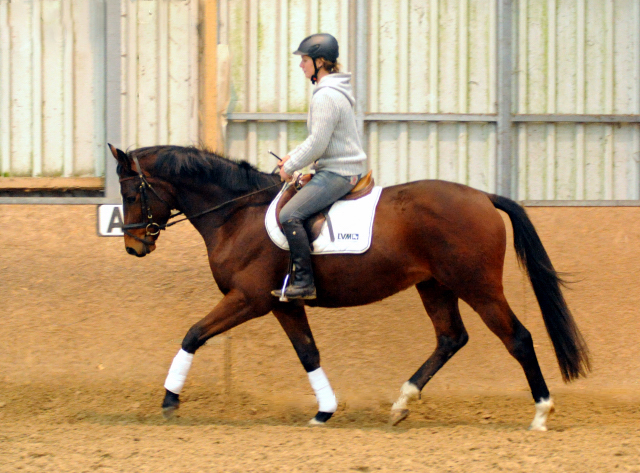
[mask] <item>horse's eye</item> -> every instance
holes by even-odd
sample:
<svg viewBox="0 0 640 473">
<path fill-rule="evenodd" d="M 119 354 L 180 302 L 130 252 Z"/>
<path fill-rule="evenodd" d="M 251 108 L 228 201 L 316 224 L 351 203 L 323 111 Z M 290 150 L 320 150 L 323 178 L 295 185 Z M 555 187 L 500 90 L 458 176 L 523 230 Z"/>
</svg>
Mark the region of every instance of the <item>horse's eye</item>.
<svg viewBox="0 0 640 473">
<path fill-rule="evenodd" d="M 127 197 L 126 196 L 125 201 L 130 204 L 135 203 L 136 199 L 136 197 L 134 196 L 132 197 Z"/>
</svg>

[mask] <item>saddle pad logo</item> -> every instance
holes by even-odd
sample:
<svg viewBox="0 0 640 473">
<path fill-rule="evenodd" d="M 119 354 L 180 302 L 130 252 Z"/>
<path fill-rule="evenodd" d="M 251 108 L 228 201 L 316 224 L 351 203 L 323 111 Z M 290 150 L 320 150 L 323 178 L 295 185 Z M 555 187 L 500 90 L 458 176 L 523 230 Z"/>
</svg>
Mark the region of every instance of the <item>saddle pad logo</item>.
<svg viewBox="0 0 640 473">
<path fill-rule="evenodd" d="M 359 234 L 357 233 L 338 233 L 338 239 L 341 240 L 359 240 Z"/>
<path fill-rule="evenodd" d="M 333 242 L 326 221 L 318 238 L 314 241 L 312 254 L 337 254 L 342 253 L 357 254 L 366 252 L 370 248 L 376 207 L 383 188 L 377 185 L 368 195 L 355 200 L 341 200 L 334 203 L 329 211 L 329 217 L 331 221 L 335 237 Z M 276 219 L 276 206 L 283 192 L 281 191 L 270 205 L 265 218 L 266 229 L 272 241 L 281 249 L 288 250 L 289 246 L 285 236 L 278 226 Z"/>
</svg>

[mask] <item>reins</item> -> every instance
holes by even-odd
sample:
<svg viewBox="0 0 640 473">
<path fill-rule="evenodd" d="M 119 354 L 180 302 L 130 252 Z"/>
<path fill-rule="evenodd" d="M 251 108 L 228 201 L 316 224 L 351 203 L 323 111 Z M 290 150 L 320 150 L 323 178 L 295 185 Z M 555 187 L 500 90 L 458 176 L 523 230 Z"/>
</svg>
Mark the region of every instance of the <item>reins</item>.
<svg viewBox="0 0 640 473">
<path fill-rule="evenodd" d="M 173 222 L 169 222 L 161 227 L 165 228 L 186 220 L 194 219 L 206 214 L 217 210 L 231 203 L 271 189 L 283 185 L 280 183 L 275 184 L 241 196 L 224 202 L 214 207 L 191 216 L 186 216 L 179 220 Z M 175 214 L 170 217 L 171 218 L 175 217 L 181 214 L 181 212 Z"/>
<path fill-rule="evenodd" d="M 148 203 L 147 189 L 150 189 L 167 208 L 171 209 L 171 205 L 164 200 L 153 187 L 143 173 L 138 158 L 134 155 L 132 157 L 137 167 L 137 176 L 132 176 L 120 179 L 120 182 L 132 179 L 139 178 L 141 181 L 139 188 L 142 218 L 146 215 L 147 223 L 143 222 L 132 224 L 127 224 L 122 226 L 123 232 L 134 239 L 147 245 L 153 244 L 152 241 L 137 237 L 128 231 L 134 229 L 144 228 L 146 232 L 145 237 L 157 235 L 160 231 L 183 221 L 195 219 L 224 207 L 229 204 L 280 186 L 281 182 L 232 199 L 231 199 L 204 211 L 198 213 L 175 221 L 162 224 L 155 222 L 152 215 L 151 208 Z M 184 212 L 180 211 L 169 216 L 169 220 L 185 213 Z"/>
</svg>

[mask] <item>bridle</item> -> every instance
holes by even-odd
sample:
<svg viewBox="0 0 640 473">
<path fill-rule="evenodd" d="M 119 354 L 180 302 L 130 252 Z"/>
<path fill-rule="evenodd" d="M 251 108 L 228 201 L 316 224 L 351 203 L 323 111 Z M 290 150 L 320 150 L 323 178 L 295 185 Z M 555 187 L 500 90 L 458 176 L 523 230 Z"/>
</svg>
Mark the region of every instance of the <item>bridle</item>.
<svg viewBox="0 0 640 473">
<path fill-rule="evenodd" d="M 149 206 L 148 189 L 170 210 L 172 209 L 171 205 L 164 199 L 159 194 L 154 188 L 143 173 L 137 157 L 134 154 L 132 157 L 137 167 L 137 175 L 121 178 L 119 183 L 133 179 L 140 179 L 139 194 L 140 194 L 141 214 L 146 221 L 132 224 L 126 224 L 122 226 L 123 232 L 128 236 L 146 245 L 153 245 L 154 241 L 146 239 L 147 237 L 158 235 L 160 231 L 186 220 L 191 220 L 219 209 L 231 203 L 271 189 L 282 185 L 280 182 L 275 184 L 224 202 L 214 207 L 190 216 L 186 216 L 182 219 L 161 224 L 154 221 L 150 205 Z M 140 238 L 128 231 L 141 228 L 145 228 L 145 237 Z M 169 219 L 174 218 L 185 213 L 181 211 L 170 215 Z"/>
<path fill-rule="evenodd" d="M 142 172 L 138 158 L 134 155 L 132 157 L 137 167 L 137 175 L 123 178 L 120 179 L 120 183 L 129 180 L 138 178 L 140 181 L 139 189 L 141 210 L 141 214 L 146 221 L 133 224 L 127 224 L 122 226 L 123 232 L 128 236 L 138 241 L 147 245 L 152 245 L 154 242 L 145 238 L 150 236 L 155 236 L 159 234 L 160 230 L 165 229 L 168 224 L 160 224 L 154 221 L 150 205 L 149 206 L 148 189 L 162 202 L 170 209 L 172 208 L 158 193 L 149 182 Z M 128 231 L 141 228 L 145 228 L 145 237 L 140 238 Z"/>
</svg>

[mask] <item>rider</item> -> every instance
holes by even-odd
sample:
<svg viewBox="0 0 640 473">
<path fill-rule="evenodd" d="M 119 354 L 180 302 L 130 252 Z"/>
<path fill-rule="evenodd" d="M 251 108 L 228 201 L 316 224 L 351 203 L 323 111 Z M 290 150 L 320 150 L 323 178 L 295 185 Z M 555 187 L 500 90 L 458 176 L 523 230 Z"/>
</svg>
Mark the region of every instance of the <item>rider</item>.
<svg viewBox="0 0 640 473">
<path fill-rule="evenodd" d="M 311 180 L 282 208 L 279 219 L 289 244 L 294 273 L 293 282 L 284 290 L 288 299 L 315 299 L 316 292 L 311 264 L 310 245 L 303 223 L 305 219 L 325 208 L 351 191 L 366 169 L 366 155 L 361 147 L 354 110 L 355 100 L 351 91 L 351 74 L 339 72 L 340 66 L 337 62 L 339 52 L 338 41 L 331 34 L 314 34 L 304 39 L 294 54 L 303 56 L 300 65 L 306 77 L 316 86 L 311 100 L 307 123 L 309 135 L 306 140 L 285 156 L 279 164 L 281 179 L 288 181 L 293 173 L 313 163 L 316 171 Z M 273 290 L 272 295 L 281 297 L 281 290 Z"/>
</svg>

